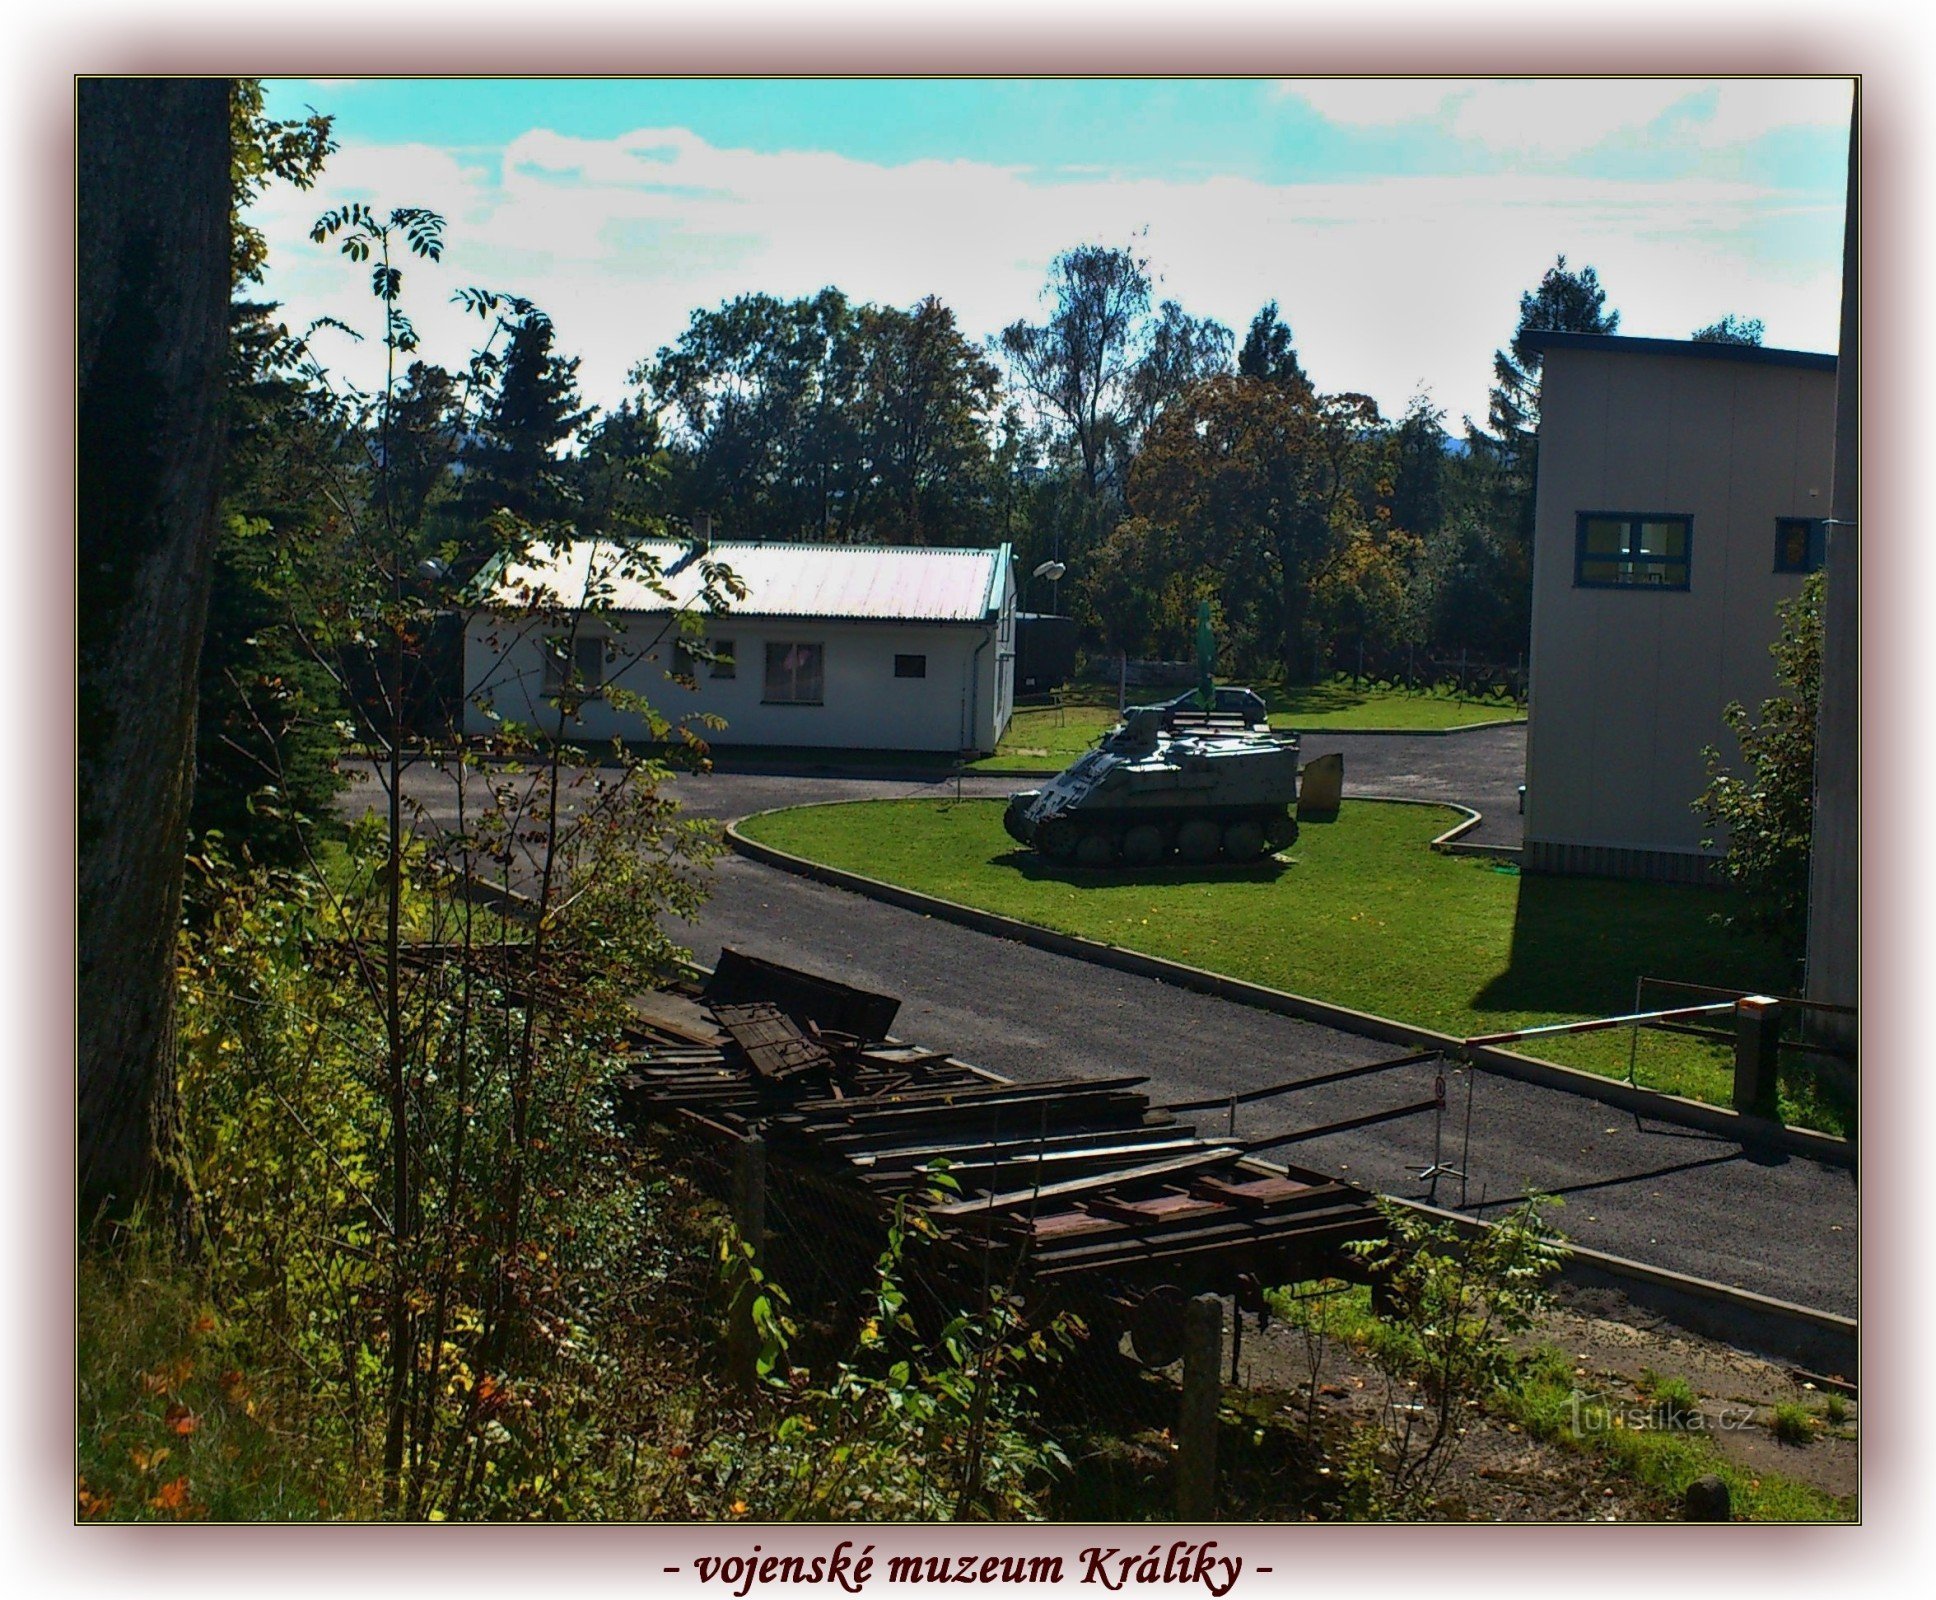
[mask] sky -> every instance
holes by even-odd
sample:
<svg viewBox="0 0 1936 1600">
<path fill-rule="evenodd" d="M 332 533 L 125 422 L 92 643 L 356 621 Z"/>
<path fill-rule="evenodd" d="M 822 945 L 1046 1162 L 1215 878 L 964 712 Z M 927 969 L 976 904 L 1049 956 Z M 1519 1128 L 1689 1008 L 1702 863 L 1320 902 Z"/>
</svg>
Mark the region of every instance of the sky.
<svg viewBox="0 0 1936 1600">
<path fill-rule="evenodd" d="M 480 332 L 448 299 L 469 285 L 526 296 L 553 318 L 560 353 L 578 356 L 584 398 L 607 409 L 629 394 L 628 371 L 680 336 L 694 312 L 750 291 L 801 297 L 831 283 L 853 299 L 904 306 L 935 293 L 977 341 L 1019 318 L 1040 319 L 1047 264 L 1075 244 L 1132 245 L 1150 261 L 1159 295 L 1242 333 L 1264 301 L 1275 300 L 1318 387 L 1368 393 L 1392 416 L 1422 393 L 1454 427 L 1485 412 L 1493 351 L 1512 336 L 1519 298 L 1559 255 L 1596 269 L 1627 334 L 1679 338 L 1727 313 L 1764 320 L 1770 346 L 1835 348 L 1850 92 L 1848 79 L 1328 80 L 447 80 L 391 79 L 270 80 L 271 114 L 332 113 L 340 147 L 309 194 L 278 185 L 256 211 L 272 245 L 267 290 L 296 328 L 325 313 L 374 333 L 367 273 L 305 237 L 314 217 L 337 203 L 431 207 L 448 220 L 445 262 L 407 271 L 404 298 L 431 359 L 457 364 Z M 371 381 L 371 355 L 331 332 L 316 347 L 336 370 Z"/>
</svg>

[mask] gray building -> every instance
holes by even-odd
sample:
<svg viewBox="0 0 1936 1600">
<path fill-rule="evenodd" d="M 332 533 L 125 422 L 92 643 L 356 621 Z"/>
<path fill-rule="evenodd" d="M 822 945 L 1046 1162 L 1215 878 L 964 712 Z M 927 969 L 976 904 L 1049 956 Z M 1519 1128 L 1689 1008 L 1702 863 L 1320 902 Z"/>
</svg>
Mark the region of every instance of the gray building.
<svg viewBox="0 0 1936 1600">
<path fill-rule="evenodd" d="M 1699 881 L 1710 875 L 1717 851 L 1702 849 L 1703 824 L 1692 804 L 1707 784 L 1704 746 L 1736 754 L 1721 715 L 1729 701 L 1754 707 L 1777 690 L 1769 647 L 1777 633 L 1776 604 L 1797 595 L 1806 573 L 1820 566 L 1832 489 L 1836 360 L 1828 355 L 1713 343 L 1551 333 L 1538 337 L 1543 360 L 1534 560 L 1524 865 L 1529 869 Z"/>
<path fill-rule="evenodd" d="M 643 563 L 598 540 L 543 549 L 488 576 L 484 604 L 467 622 L 465 639 L 466 733 L 486 734 L 505 719 L 555 733 L 561 689 L 573 702 L 567 736 L 577 741 L 652 738 L 638 699 L 672 722 L 685 722 L 711 744 L 986 753 L 995 749 L 1013 707 L 1015 591 L 1010 548 L 954 549 L 721 540 L 702 546 L 665 542 L 638 547 Z M 707 574 L 717 566 L 728 570 L 745 593 L 730 597 Z M 681 628 L 681 617 L 698 617 L 697 631 Z"/>
</svg>

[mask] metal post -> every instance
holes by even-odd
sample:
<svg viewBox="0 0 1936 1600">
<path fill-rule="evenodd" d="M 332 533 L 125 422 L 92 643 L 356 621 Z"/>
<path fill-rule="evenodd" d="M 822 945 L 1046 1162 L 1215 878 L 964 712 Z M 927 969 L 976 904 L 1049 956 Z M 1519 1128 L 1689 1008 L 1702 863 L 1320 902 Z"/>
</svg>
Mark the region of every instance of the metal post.
<svg viewBox="0 0 1936 1600">
<path fill-rule="evenodd" d="M 1736 1026 L 1733 1103 L 1736 1112 L 1775 1118 L 1779 1110 L 1777 1079 L 1781 1007 L 1775 999 L 1765 996 L 1748 996 L 1735 1003 Z"/>
<path fill-rule="evenodd" d="M 1446 1085 L 1444 1061 L 1442 1056 L 1438 1061 L 1434 1084 L 1435 1119 L 1433 1159 L 1414 1173 L 1418 1179 L 1429 1183 L 1428 1197 L 1429 1203 L 1436 1205 L 1438 1179 L 1442 1176 L 1457 1176 L 1463 1182 L 1466 1176 L 1462 1168 L 1453 1167 L 1443 1159 L 1443 1126 L 1446 1107 Z M 1468 1101 L 1468 1138 L 1469 1134 L 1469 1105 Z"/>
<path fill-rule="evenodd" d="M 1178 1431 L 1177 1502 L 1179 1520 L 1206 1523 L 1215 1516 L 1217 1422 L 1221 1396 L 1220 1365 L 1223 1313 L 1222 1299 L 1210 1293 L 1194 1297 L 1185 1308 L 1185 1338 L 1182 1397 Z"/>
<path fill-rule="evenodd" d="M 740 1239 L 752 1246 L 751 1265 L 756 1269 L 764 1268 L 766 1176 L 764 1139 L 757 1133 L 748 1135 L 735 1146 L 732 1194 L 732 1214 Z M 749 1282 L 741 1282 L 730 1310 L 728 1329 L 729 1368 L 735 1381 L 750 1387 L 757 1383 L 760 1339 L 752 1314 L 755 1287 Z"/>
<path fill-rule="evenodd" d="M 1636 1087 L 1637 1044 L 1639 1025 L 1637 1021 L 1630 1027 L 1630 1047 L 1627 1083 Z M 1641 1012 L 1642 990 L 1645 978 L 1637 975 L 1632 1010 L 1636 1015 Z"/>
</svg>

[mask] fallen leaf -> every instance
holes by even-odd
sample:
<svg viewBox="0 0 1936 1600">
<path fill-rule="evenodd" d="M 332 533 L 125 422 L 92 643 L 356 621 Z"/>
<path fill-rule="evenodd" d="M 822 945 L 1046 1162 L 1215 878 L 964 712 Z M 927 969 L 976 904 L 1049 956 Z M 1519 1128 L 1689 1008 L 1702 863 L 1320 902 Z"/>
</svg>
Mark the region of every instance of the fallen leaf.
<svg viewBox="0 0 1936 1600">
<path fill-rule="evenodd" d="M 188 1479 L 185 1474 L 166 1483 L 148 1503 L 153 1509 L 179 1512 L 188 1505 Z"/>
<path fill-rule="evenodd" d="M 164 1414 L 164 1422 L 176 1436 L 185 1437 L 193 1433 L 198 1425 L 199 1420 L 188 1406 L 180 1402 L 174 1402 L 168 1406 Z"/>
</svg>

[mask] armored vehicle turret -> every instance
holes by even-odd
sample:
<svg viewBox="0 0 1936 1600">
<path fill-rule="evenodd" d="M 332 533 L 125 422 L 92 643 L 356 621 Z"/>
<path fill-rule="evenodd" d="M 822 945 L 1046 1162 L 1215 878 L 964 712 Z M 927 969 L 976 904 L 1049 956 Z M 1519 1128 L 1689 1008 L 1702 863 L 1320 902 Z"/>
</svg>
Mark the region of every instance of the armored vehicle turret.
<svg viewBox="0 0 1936 1600">
<path fill-rule="evenodd" d="M 1167 703 L 1130 709 L 1112 732 L 1042 788 L 1012 794 L 1003 822 L 1011 837 L 1057 863 L 1094 867 L 1147 867 L 1172 859 L 1192 865 L 1253 862 L 1295 840 L 1299 745 L 1296 735 L 1275 733 L 1268 726 L 1261 697 L 1246 688 L 1219 687 L 1211 710 L 1201 710 L 1196 692 Z"/>
</svg>

